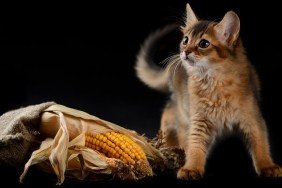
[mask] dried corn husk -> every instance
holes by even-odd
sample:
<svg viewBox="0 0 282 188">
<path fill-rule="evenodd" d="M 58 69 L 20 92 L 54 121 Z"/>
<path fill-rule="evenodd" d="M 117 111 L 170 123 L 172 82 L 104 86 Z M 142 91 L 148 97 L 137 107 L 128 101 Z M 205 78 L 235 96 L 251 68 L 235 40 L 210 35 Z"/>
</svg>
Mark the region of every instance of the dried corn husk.
<svg viewBox="0 0 282 188">
<path fill-rule="evenodd" d="M 30 166 L 35 165 L 46 171 L 57 174 L 58 180 L 58 185 L 64 182 L 66 176 L 82 179 L 88 178 L 89 179 L 97 180 L 101 178 L 117 177 L 121 179 L 138 180 L 147 176 L 153 176 L 153 170 L 151 164 L 162 164 L 164 159 L 162 153 L 146 141 L 146 138 L 138 134 L 134 131 L 126 129 L 113 123 L 100 119 L 99 118 L 84 112 L 61 105 L 56 104 L 51 106 L 44 111 L 41 116 L 41 121 L 39 129 L 40 134 L 47 138 L 41 143 L 40 148 L 32 153 L 31 157 L 25 165 L 24 171 L 20 177 L 20 181 L 22 182 Z M 85 146 L 85 133 L 90 132 L 95 134 L 107 132 L 108 131 L 115 131 L 124 134 L 130 138 L 142 148 L 146 155 L 147 161 L 136 168 L 134 168 L 119 159 L 106 157 L 99 152 Z"/>
</svg>

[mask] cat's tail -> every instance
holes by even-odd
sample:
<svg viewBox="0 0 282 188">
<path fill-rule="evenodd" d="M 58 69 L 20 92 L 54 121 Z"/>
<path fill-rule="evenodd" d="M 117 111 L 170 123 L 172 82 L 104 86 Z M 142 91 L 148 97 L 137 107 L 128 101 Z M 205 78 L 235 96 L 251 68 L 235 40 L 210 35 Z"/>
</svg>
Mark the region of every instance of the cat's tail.
<svg viewBox="0 0 282 188">
<path fill-rule="evenodd" d="M 166 71 L 163 65 L 159 63 L 171 54 L 166 53 L 169 52 L 168 48 L 172 48 L 176 44 L 178 50 L 178 41 L 173 40 L 173 45 L 171 45 L 173 36 L 172 38 L 171 34 L 175 36 L 175 32 L 179 32 L 179 26 L 175 24 L 171 24 L 150 34 L 142 45 L 140 50 L 137 56 L 137 60 L 135 66 L 136 73 L 138 78 L 144 83 L 148 86 L 154 89 L 162 91 L 168 91 L 169 87 L 168 82 L 169 75 L 169 71 Z M 165 56 L 163 58 L 159 56 Z"/>
</svg>

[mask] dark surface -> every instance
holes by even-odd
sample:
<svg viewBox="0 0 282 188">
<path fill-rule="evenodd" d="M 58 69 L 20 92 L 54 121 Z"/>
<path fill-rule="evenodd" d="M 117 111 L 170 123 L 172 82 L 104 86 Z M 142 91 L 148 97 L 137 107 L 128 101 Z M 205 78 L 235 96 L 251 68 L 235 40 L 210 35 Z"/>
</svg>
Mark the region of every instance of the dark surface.
<svg viewBox="0 0 282 188">
<path fill-rule="evenodd" d="M 14 4 L 0 6 L 0 40 L 1 86 L 0 113 L 23 106 L 49 101 L 53 101 L 74 108 L 82 110 L 99 117 L 145 134 L 149 137 L 154 137 L 158 132 L 160 114 L 166 100 L 166 96 L 150 89 L 143 85 L 135 76 L 134 67 L 135 57 L 142 42 L 149 33 L 166 24 L 181 21 L 185 8 L 186 1 L 140 1 L 131 2 L 105 1 L 97 1 L 93 4 L 76 3 Z M 227 0 L 223 1 L 194 0 L 189 1 L 196 14 L 201 18 L 217 20 L 223 17 L 225 12 L 232 9 L 238 14 L 241 20 L 241 35 L 250 58 L 257 69 L 262 82 L 262 111 L 268 125 L 270 142 L 274 160 L 282 166 L 282 144 L 280 123 L 281 89 L 281 36 L 278 25 L 281 21 L 278 1 L 246 4 L 242 1 Z M 127 182 L 115 181 L 95 183 L 86 181 L 66 180 L 62 187 L 79 187 L 110 186 L 117 184 L 125 186 L 154 186 L 170 184 L 191 187 L 196 186 L 227 185 L 222 181 L 228 181 L 232 185 L 241 185 L 245 182 L 255 185 L 276 186 L 281 187 L 282 179 L 260 179 L 255 176 L 250 158 L 243 144 L 237 138 L 230 138 L 218 143 L 212 152 L 208 160 L 206 176 L 203 180 L 190 182 L 181 182 L 176 180 L 173 172 L 159 175 L 151 179 L 134 182 Z M 56 178 L 32 168 L 22 187 L 35 187 L 42 184 L 48 187 L 55 186 Z M 1 179 L 14 185 L 18 185 L 17 178 L 21 170 L 17 170 L 3 167 L 1 171 Z"/>
</svg>

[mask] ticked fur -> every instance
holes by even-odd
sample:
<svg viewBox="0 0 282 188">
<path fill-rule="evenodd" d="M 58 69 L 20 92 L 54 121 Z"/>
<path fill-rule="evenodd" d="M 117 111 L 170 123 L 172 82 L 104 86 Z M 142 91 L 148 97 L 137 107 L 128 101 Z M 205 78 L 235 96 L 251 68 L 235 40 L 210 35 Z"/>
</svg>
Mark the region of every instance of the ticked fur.
<svg viewBox="0 0 282 188">
<path fill-rule="evenodd" d="M 166 106 L 163 112 L 161 122 L 161 129 L 167 145 L 170 146 L 178 146 L 184 149 L 186 156 L 186 162 L 182 168 L 178 170 L 177 177 L 180 179 L 198 179 L 204 175 L 206 159 L 210 149 L 213 145 L 215 138 L 227 132 L 231 132 L 235 129 L 241 133 L 250 151 L 255 169 L 258 175 L 275 177 L 282 176 L 282 168 L 273 162 L 270 152 L 266 125 L 259 108 L 258 104 L 260 88 L 258 77 L 254 68 L 249 61 L 239 35 L 240 29 L 240 20 L 236 13 L 232 11 L 227 12 L 220 22 L 216 22 L 199 20 L 191 8 L 187 3 L 186 12 L 186 25 L 182 27 L 183 37 L 183 41 L 181 41 L 179 54 L 173 57 L 170 63 L 165 71 L 156 70 L 144 65 L 146 61 L 139 54 L 136 66 L 137 74 L 141 80 L 149 86 L 157 89 L 164 88 L 165 82 L 171 93 L 171 97 Z M 150 77 L 146 76 L 149 72 L 155 75 Z M 154 34 L 158 37 L 158 32 Z M 147 49 L 143 49 L 144 54 Z"/>
</svg>

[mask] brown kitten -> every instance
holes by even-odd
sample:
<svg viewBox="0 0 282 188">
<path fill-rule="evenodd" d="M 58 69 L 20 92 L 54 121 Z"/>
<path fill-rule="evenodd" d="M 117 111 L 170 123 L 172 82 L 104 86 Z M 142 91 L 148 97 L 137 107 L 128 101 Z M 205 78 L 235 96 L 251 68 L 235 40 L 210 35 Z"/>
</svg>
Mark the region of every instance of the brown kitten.
<svg viewBox="0 0 282 188">
<path fill-rule="evenodd" d="M 235 130 L 241 133 L 250 151 L 254 166 L 258 175 L 270 177 L 282 177 L 282 168 L 274 163 L 271 157 L 268 140 L 265 122 L 259 109 L 258 101 L 260 88 L 258 77 L 254 68 L 249 61 L 242 43 L 239 37 L 240 25 L 240 20 L 236 13 L 232 11 L 227 12 L 223 18 L 219 23 L 211 21 L 199 20 L 188 3 L 186 9 L 186 25 L 181 28 L 184 36 L 180 46 L 180 53 L 170 58 L 170 62 L 165 71 L 161 71 L 151 65 L 148 55 L 160 38 L 168 33 L 169 29 L 160 30 L 149 37 L 138 55 L 136 67 L 137 75 L 144 83 L 153 88 L 161 90 L 167 89 L 171 92 L 171 96 L 163 112 L 161 122 L 161 127 L 167 146 L 178 146 L 184 149 L 186 156 L 186 162 L 182 168 L 178 170 L 177 177 L 180 179 L 196 179 L 200 178 L 204 175 L 206 159 L 210 149 L 213 145 L 215 138 L 227 132 L 230 132 Z"/>
</svg>

